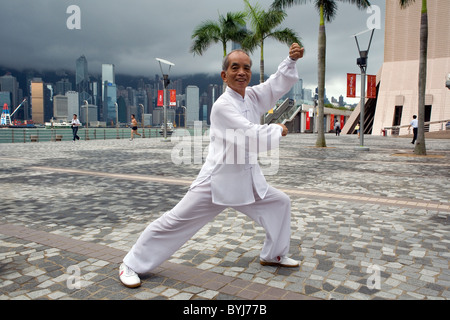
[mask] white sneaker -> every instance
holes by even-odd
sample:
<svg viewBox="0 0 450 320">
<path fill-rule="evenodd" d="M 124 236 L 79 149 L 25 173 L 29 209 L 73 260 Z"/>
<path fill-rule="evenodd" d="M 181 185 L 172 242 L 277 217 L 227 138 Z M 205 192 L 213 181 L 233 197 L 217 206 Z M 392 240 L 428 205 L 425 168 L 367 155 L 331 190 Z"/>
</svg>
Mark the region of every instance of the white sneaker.
<svg viewBox="0 0 450 320">
<path fill-rule="evenodd" d="M 141 281 L 139 277 L 136 272 L 135 272 L 123 263 L 120 265 L 119 272 L 119 278 L 123 285 L 129 288 L 135 288 L 140 286 L 141 285 Z"/>
<path fill-rule="evenodd" d="M 264 266 L 268 266 L 287 267 L 297 267 L 299 266 L 299 262 L 293 259 L 289 258 L 285 256 L 281 257 L 279 256 L 274 259 L 268 260 L 266 260 L 260 259 L 260 264 Z"/>
</svg>

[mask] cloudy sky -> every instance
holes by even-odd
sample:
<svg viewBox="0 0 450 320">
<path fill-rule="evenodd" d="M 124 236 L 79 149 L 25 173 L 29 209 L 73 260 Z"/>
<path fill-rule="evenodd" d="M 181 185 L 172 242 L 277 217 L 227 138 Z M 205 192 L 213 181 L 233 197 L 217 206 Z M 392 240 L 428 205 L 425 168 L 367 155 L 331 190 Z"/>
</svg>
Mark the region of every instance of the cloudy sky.
<svg viewBox="0 0 450 320">
<path fill-rule="evenodd" d="M 244 10 L 244 0 L 194 0 L 190 1 L 174 0 L 2 0 L 0 14 L 0 65 L 17 69 L 30 68 L 41 70 L 75 69 L 75 61 L 82 53 L 87 57 L 89 74 L 101 74 L 101 63 L 113 63 L 116 68 L 116 73 L 136 75 L 152 78 L 161 71 L 155 58 L 163 58 L 176 64 L 171 70 L 171 77 L 195 73 L 220 73 L 222 54 L 221 44 L 213 44 L 202 57 L 188 52 L 192 42 L 191 35 L 196 26 L 207 19 L 217 21 L 219 15 Z M 328 97 L 346 96 L 346 73 L 359 73 L 356 63 L 358 53 L 355 40 L 352 35 L 368 29 L 368 23 L 375 24 L 379 22 L 379 27 L 375 32 L 369 55 L 368 74 L 376 74 L 383 63 L 384 23 L 385 0 L 371 0 L 372 5 L 380 9 L 379 21 L 375 11 L 370 12 L 357 10 L 354 6 L 338 1 L 338 15 L 327 27 L 327 74 L 326 85 Z M 299 72 L 306 88 L 314 89 L 317 85 L 317 43 L 319 19 L 318 13 L 312 4 L 294 6 L 286 10 L 288 16 L 282 26 L 294 29 L 302 40 L 306 53 L 304 59 L 298 63 Z M 265 74 L 272 74 L 281 60 L 288 55 L 288 47 L 273 40 L 265 40 Z M 68 29 L 66 21 L 73 22 L 73 14 L 66 11 L 71 4 L 80 8 L 80 29 Z M 249 0 L 252 5 L 259 4 L 263 9 L 268 9 L 273 0 Z M 369 41 L 370 31 L 358 37 L 362 49 L 366 49 Z M 254 62 L 253 73 L 259 73 L 259 50 L 251 56 Z M 356 102 L 351 99 L 345 99 L 349 102 Z"/>
</svg>

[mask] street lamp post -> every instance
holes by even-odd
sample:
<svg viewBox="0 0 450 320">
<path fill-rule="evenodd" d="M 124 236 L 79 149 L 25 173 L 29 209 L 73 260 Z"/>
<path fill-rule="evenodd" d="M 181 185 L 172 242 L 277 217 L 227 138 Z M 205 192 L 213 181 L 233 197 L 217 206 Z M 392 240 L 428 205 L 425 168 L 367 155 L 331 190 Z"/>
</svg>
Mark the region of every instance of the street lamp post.
<svg viewBox="0 0 450 320">
<path fill-rule="evenodd" d="M 145 134 L 144 121 L 144 108 L 143 104 L 139 104 L 139 105 L 142 109 L 142 130 L 143 128 L 142 138 L 145 138 Z"/>
<path fill-rule="evenodd" d="M 187 108 L 184 106 L 181 107 L 184 109 L 184 128 L 186 128 L 186 116 Z"/>
<path fill-rule="evenodd" d="M 361 90 L 360 113 L 360 146 L 357 150 L 369 151 L 370 148 L 364 147 L 364 131 L 365 109 L 365 96 L 366 76 L 368 55 L 373 36 L 375 29 L 370 29 L 354 35 L 359 53 L 360 57 L 357 60 L 357 64 L 360 68 L 361 72 Z M 361 51 L 357 37 L 357 36 L 369 31 L 372 31 L 371 34 L 367 50 Z"/>
<path fill-rule="evenodd" d="M 156 59 L 159 63 L 161 71 L 163 78 L 163 89 L 164 87 L 163 96 L 163 117 L 164 121 L 163 126 L 164 140 L 168 139 L 167 138 L 167 109 L 166 105 L 167 103 L 166 94 L 167 86 L 168 86 L 170 82 L 168 73 L 166 74 L 163 72 L 162 65 L 163 64 L 169 65 L 169 71 L 167 72 L 170 72 L 171 67 L 175 65 L 171 62 L 163 59 L 157 58 Z"/>
<path fill-rule="evenodd" d="M 85 140 L 89 140 L 89 136 L 88 125 L 89 121 L 88 123 L 89 117 L 89 105 L 87 100 L 84 100 L 84 103 L 86 107 L 86 136 Z"/>
<path fill-rule="evenodd" d="M 118 127 L 119 129 L 118 114 L 118 106 L 117 102 L 115 102 L 115 106 L 116 118 L 116 139 L 119 139 L 119 131 Z"/>
</svg>

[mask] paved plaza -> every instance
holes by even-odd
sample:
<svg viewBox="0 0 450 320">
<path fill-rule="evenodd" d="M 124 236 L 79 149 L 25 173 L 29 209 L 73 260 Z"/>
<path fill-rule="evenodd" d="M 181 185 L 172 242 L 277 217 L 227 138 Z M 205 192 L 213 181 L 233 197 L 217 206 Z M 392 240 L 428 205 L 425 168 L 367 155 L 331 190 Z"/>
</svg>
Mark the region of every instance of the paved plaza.
<svg viewBox="0 0 450 320">
<path fill-rule="evenodd" d="M 244 215 L 229 208 L 205 226 L 166 262 L 150 274 L 143 276 L 143 285 L 136 289 L 127 289 L 118 280 L 118 268 L 122 259 L 148 224 L 178 203 L 201 168 L 193 153 L 190 163 L 175 164 L 173 159 L 180 142 L 160 139 L 110 140 L 0 144 L 0 300 L 70 299 L 143 300 L 156 299 L 179 300 L 287 300 L 450 299 L 450 222 L 450 139 L 426 139 L 428 155 L 424 157 L 413 156 L 413 146 L 408 138 L 365 136 L 365 145 L 370 151 L 354 150 L 360 143 L 355 135 L 340 136 L 326 135 L 327 148 L 314 148 L 316 136 L 311 134 L 292 134 L 282 140 L 279 156 L 271 154 L 261 159 L 262 166 L 271 172 L 266 177 L 270 184 L 288 194 L 292 202 L 292 237 L 290 255 L 301 262 L 300 267 L 291 269 L 261 266 L 258 259 L 265 235 L 264 230 Z M 207 141 L 202 141 L 201 148 L 207 148 Z"/>
</svg>

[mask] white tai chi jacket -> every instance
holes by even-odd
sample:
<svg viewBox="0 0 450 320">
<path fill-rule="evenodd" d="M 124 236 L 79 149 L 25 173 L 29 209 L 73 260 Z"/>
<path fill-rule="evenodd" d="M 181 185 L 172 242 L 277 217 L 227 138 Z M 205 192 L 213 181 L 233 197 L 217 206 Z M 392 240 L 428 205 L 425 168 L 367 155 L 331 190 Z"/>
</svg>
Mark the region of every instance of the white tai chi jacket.
<svg viewBox="0 0 450 320">
<path fill-rule="evenodd" d="M 214 204 L 230 206 L 246 205 L 255 202 L 254 190 L 261 199 L 265 198 L 268 186 L 257 160 L 258 152 L 277 148 L 282 135 L 283 128 L 276 124 L 260 125 L 260 117 L 274 106 L 275 104 L 299 79 L 295 61 L 288 57 L 279 65 L 277 72 L 271 76 L 266 82 L 252 87 L 247 87 L 244 99 L 239 93 L 228 87 L 213 105 L 211 113 L 210 144 L 205 162 L 197 178 L 191 185 L 191 189 L 210 178 L 212 198 Z"/>
</svg>

